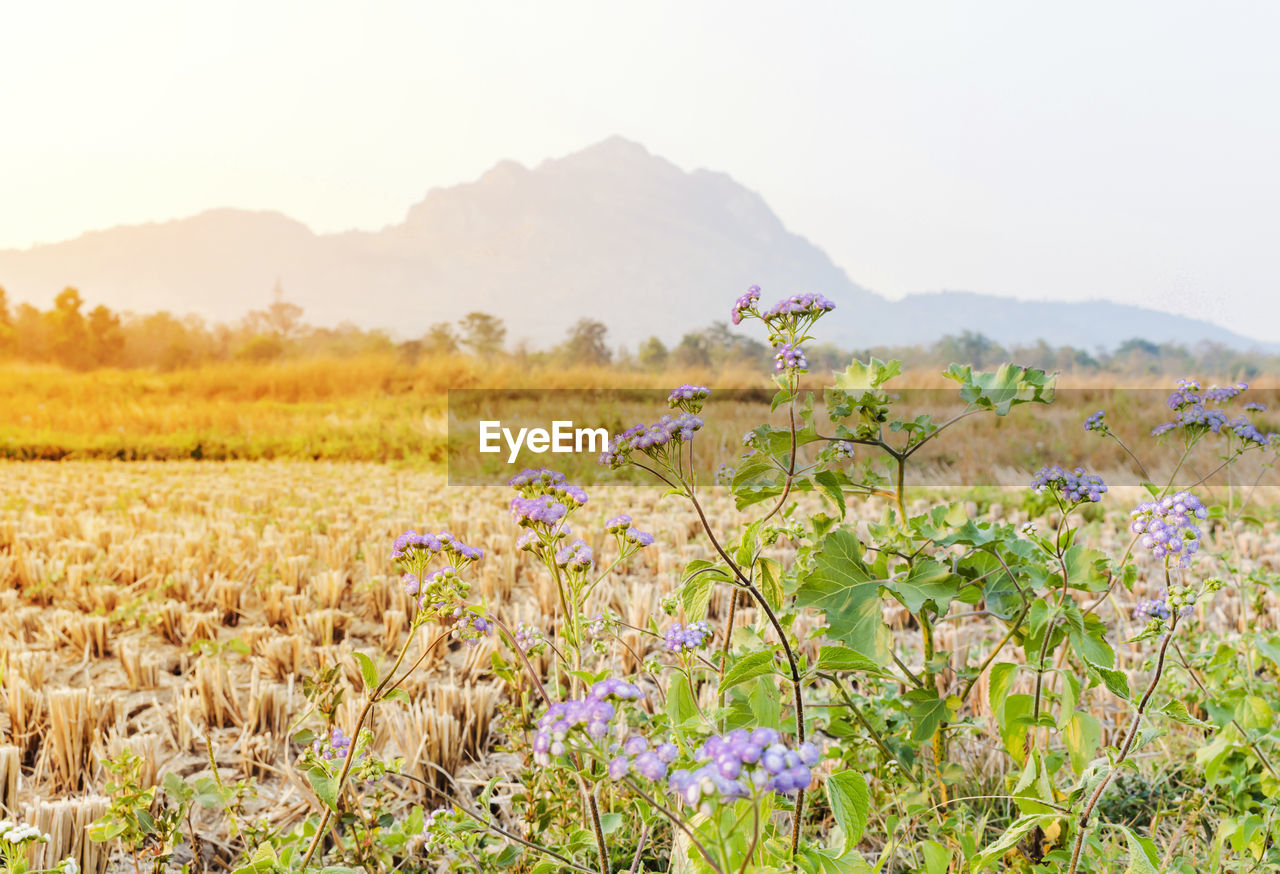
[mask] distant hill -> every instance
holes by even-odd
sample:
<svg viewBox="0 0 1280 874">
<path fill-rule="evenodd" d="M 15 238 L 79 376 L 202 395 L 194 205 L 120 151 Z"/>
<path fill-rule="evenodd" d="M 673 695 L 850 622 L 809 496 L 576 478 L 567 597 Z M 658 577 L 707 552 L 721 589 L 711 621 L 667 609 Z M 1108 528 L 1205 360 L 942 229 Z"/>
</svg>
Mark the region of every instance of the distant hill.
<svg viewBox="0 0 1280 874">
<path fill-rule="evenodd" d="M 726 318 L 731 301 L 752 283 L 762 286 L 766 300 L 797 291 L 821 291 L 840 306 L 824 324 L 824 338 L 849 346 L 927 342 L 968 329 L 1008 344 L 1043 339 L 1090 349 L 1138 336 L 1157 342 L 1210 340 L 1244 349 L 1268 345 L 1194 319 L 1109 303 L 1038 303 L 947 291 L 889 301 L 855 284 L 820 248 L 786 229 L 761 197 L 721 173 L 699 170 L 688 173 L 630 141 L 616 137 L 532 169 L 503 161 L 474 182 L 429 191 L 401 223 L 376 231 L 318 235 L 281 213 L 218 209 L 183 219 L 87 233 L 74 240 L 22 250 L 0 250 L 0 283 L 14 298 L 47 304 L 64 285 L 77 286 L 87 300 L 121 310 L 195 312 L 214 320 L 231 320 L 267 303 L 278 278 L 288 298 L 304 306 L 308 321 L 328 326 L 344 321 L 390 329 L 401 339 L 419 335 L 433 322 L 451 320 L 475 309 L 505 318 L 512 339 L 526 338 L 539 347 L 560 340 L 569 324 L 584 315 L 608 324 L 612 342 L 634 343 L 652 334 L 673 342 L 684 331 Z"/>
</svg>

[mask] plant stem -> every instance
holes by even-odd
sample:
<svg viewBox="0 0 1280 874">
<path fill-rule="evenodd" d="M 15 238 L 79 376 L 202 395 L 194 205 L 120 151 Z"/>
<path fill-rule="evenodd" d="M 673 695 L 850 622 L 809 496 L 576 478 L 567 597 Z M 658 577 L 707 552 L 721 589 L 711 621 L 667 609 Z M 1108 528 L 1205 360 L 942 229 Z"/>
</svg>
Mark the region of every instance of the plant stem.
<svg viewBox="0 0 1280 874">
<path fill-rule="evenodd" d="M 682 818 L 664 806 L 629 777 L 624 780 L 629 786 L 656 810 L 662 814 L 687 836 L 711 868 L 718 874 L 725 874 L 708 850 L 697 838 Z"/>
<path fill-rule="evenodd" d="M 1170 626 L 1163 639 L 1159 650 L 1157 662 L 1148 686 L 1140 701 L 1119 755 L 1090 797 L 1078 821 L 1078 830 L 1067 874 L 1075 874 L 1079 863 L 1084 841 L 1088 831 L 1091 817 L 1098 802 L 1120 767 L 1126 760 L 1136 739 L 1146 709 L 1163 673 L 1167 650 L 1176 631 L 1178 619 L 1176 613 L 1170 621 Z"/>
</svg>

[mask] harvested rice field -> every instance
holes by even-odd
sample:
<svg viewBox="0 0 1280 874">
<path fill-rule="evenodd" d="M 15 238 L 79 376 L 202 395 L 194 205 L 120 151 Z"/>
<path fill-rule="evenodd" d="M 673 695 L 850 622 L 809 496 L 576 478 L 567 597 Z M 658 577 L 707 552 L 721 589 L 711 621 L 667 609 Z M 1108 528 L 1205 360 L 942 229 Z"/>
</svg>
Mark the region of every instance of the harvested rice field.
<svg viewBox="0 0 1280 874">
<path fill-rule="evenodd" d="M 0 465 L 0 807 L 9 820 L 36 825 L 51 840 L 31 847 L 31 862 L 39 869 L 70 856 L 89 874 L 134 868 L 120 841 L 91 842 L 88 827 L 107 812 L 111 763 L 132 752 L 141 790 L 154 790 L 170 774 L 206 788 L 213 778 L 236 796 L 231 805 L 192 805 L 188 814 L 197 841 L 175 841 L 169 870 L 225 871 L 262 836 L 293 829 L 323 809 L 316 787 L 296 766 L 305 746 L 295 735 L 329 717 L 336 726 L 355 726 L 361 705 L 361 652 L 383 667 L 402 649 L 415 605 L 388 556 L 393 540 L 406 529 L 447 530 L 485 553 L 470 573 L 472 598 L 508 627 L 556 628 L 558 588 L 544 567 L 516 546 L 507 488 L 449 487 L 439 473 L 364 463 L 30 462 Z M 428 628 L 407 649 L 406 664 L 420 663 L 401 686 L 405 694 L 374 713 L 371 755 L 400 765 L 379 787 L 381 808 L 401 816 L 455 799 L 489 809 L 499 826 L 521 831 L 510 800 L 521 793 L 513 732 L 529 703 L 494 675 L 512 660 L 497 636 L 432 643 Z M 615 613 L 621 631 L 597 656 L 623 675 L 641 675 L 663 648 L 662 636 L 645 631 L 694 559 L 711 558 L 696 519 L 656 487 L 597 487 L 581 517 L 596 555 L 611 555 L 602 520 L 625 511 L 657 541 L 613 574 L 596 596 L 596 609 Z M 952 742 L 948 755 L 968 772 L 969 792 L 999 784 L 1008 768 L 984 672 L 975 693 L 952 718 L 969 724 Z M 1228 642 L 1236 632 L 1280 629 L 1280 603 L 1271 589 L 1243 601 L 1229 585 L 1212 600 L 1195 606 L 1201 626 Z M 1150 646 L 1123 644 L 1143 629 L 1133 607 L 1158 592 L 1143 573 L 1131 593 L 1121 588 L 1096 606 L 1115 631 L 1117 667 L 1138 689 L 1150 664 Z M 991 649 L 1003 634 L 1003 625 L 957 602 L 935 629 L 934 647 L 951 655 L 956 673 Z M 1213 533 L 1249 574 L 1274 576 L 1280 569 L 1276 515 L 1264 505 L 1255 525 L 1217 526 Z M 1110 511 L 1094 513 L 1081 532 L 1091 546 L 1116 555 L 1127 544 L 1126 508 L 1140 496 L 1116 489 Z M 963 507 L 972 518 L 1028 522 L 1026 489 L 985 489 Z M 908 672 L 923 669 L 916 619 L 897 602 L 885 598 L 881 610 Z M 1126 706 L 1096 687 L 1083 689 L 1079 703 L 1108 744 L 1126 727 Z M 1198 728 L 1177 726 L 1147 748 L 1146 756 L 1186 757 L 1202 742 Z M 817 660 L 821 612 L 807 611 L 790 627 L 804 659 Z M 712 527 L 724 530 L 739 519 L 727 488 L 709 492 L 705 504 Z M 888 807 L 871 810 L 866 833 L 873 846 L 893 832 L 895 812 Z M 850 512 L 864 528 L 884 516 L 885 499 L 850 500 Z M 729 587 L 711 593 L 706 616 L 713 627 L 726 622 Z M 739 635 L 762 633 L 764 618 L 745 605 L 737 610 Z M 1003 695 L 1029 691 L 1032 674 L 1018 673 Z M 552 660 L 545 650 L 529 657 L 544 676 Z M 1151 834 L 1167 837 L 1182 824 L 1154 822 Z M 1191 844 L 1213 842 L 1200 829 L 1183 827 Z M 715 706 L 715 687 L 703 686 L 699 706 Z M 1025 664 L 1024 651 L 1010 647 L 1002 658 Z M 785 541 L 770 552 L 787 560 Z"/>
</svg>

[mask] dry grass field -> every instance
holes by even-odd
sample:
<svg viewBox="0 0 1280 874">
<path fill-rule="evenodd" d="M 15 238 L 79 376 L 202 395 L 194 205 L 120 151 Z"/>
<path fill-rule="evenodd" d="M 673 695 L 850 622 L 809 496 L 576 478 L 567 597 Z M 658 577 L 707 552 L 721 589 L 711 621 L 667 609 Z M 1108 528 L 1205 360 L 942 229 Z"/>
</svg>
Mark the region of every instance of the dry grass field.
<svg viewBox="0 0 1280 874">
<path fill-rule="evenodd" d="M 303 678 L 335 665 L 347 692 L 338 723 L 354 721 L 357 650 L 384 661 L 402 644 L 410 604 L 388 559 L 389 542 L 406 527 L 448 528 L 487 554 L 475 568 L 476 596 L 512 628 L 521 621 L 547 629 L 555 612 L 555 588 L 512 544 L 515 532 L 506 509 L 510 493 L 499 487 L 448 487 L 438 472 L 359 463 L 297 462 L 167 463 L 0 463 L 0 807 L 4 815 L 35 824 L 54 837 L 36 859 L 50 864 L 70 853 L 92 874 L 107 870 L 106 848 L 85 842 L 84 826 L 103 812 L 104 759 L 126 747 L 143 756 L 148 782 L 167 772 L 212 775 L 211 756 L 223 781 L 255 778 L 259 796 L 246 804 L 245 815 L 284 826 L 318 808 L 307 782 L 290 768 L 299 751 L 288 739 L 308 710 Z M 406 805 L 429 802 L 441 768 L 469 788 L 504 770 L 490 729 L 503 697 L 490 674 L 492 637 L 474 649 L 455 644 L 433 651 L 405 687 L 411 701 L 388 705 L 375 728 L 380 752 L 403 756 L 409 780 L 391 781 Z M 625 622 L 642 627 L 676 583 L 686 561 L 707 554 L 691 518 L 653 488 L 595 488 L 589 510 L 601 519 L 625 510 L 656 537 L 659 548 L 646 550 L 611 584 L 607 601 Z M 939 624 L 939 647 L 981 654 L 998 635 L 995 622 L 966 621 Z M 1274 520 L 1261 532 L 1241 532 L 1234 544 L 1250 567 L 1280 571 L 1280 540 Z M 1135 496 L 1117 489 L 1104 505 L 1115 518 L 1087 527 L 1092 545 L 1119 553 L 1124 547 L 1123 510 Z M 984 491 L 972 513 L 1023 521 L 1022 489 Z M 1198 609 L 1209 626 L 1228 631 L 1247 620 L 1231 588 Z M 1001 766 L 984 738 L 977 734 L 958 749 L 976 773 Z M 1101 608 L 1119 623 L 1121 641 L 1139 629 L 1128 617 L 1130 600 L 1151 595 L 1142 583 L 1134 593 Z M 622 635 L 630 651 L 615 654 L 624 670 L 634 671 L 655 640 L 637 631 Z M 709 498 L 713 526 L 725 526 L 736 516 L 726 491 Z M 1280 629 L 1280 605 L 1270 600 L 1246 621 Z M 1110 733 L 1120 716 L 1096 689 L 1096 715 Z M 204 852 L 215 868 L 230 854 L 212 831 Z M 863 521 L 879 518 L 884 506 L 873 500 L 850 507 Z M 1120 647 L 1123 669 L 1141 672 L 1143 651 Z M 1156 742 L 1183 753 L 1188 739 L 1173 735 Z M 722 591 L 711 604 L 712 623 L 728 608 Z M 901 628 L 908 616 L 886 606 L 887 618 Z M 977 695 L 972 716 L 983 720 L 986 695 Z M 597 554 L 609 552 L 601 535 Z"/>
</svg>

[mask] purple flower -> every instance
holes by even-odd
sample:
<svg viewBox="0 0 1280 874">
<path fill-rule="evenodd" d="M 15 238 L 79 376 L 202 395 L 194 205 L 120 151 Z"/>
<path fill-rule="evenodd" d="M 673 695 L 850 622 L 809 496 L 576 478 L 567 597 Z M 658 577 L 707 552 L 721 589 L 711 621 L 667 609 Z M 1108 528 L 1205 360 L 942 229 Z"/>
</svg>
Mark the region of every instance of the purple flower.
<svg viewBox="0 0 1280 874">
<path fill-rule="evenodd" d="M 1208 512 L 1197 497 L 1189 492 L 1182 491 L 1173 495 L 1139 504 L 1132 512 L 1131 531 L 1138 536 L 1139 546 L 1164 562 L 1166 567 L 1174 566 L 1187 567 L 1201 544 L 1201 532 L 1196 522 L 1207 518 Z"/>
<path fill-rule="evenodd" d="M 668 779 L 668 789 L 685 803 L 709 812 L 712 805 L 751 796 L 755 790 L 771 791 L 786 794 L 808 788 L 812 783 L 811 767 L 819 761 L 821 754 L 817 747 L 807 743 L 794 750 L 781 743 L 778 732 L 767 729 L 747 730 L 737 729 L 726 734 L 709 737 L 694 753 L 697 767 L 676 769 Z M 641 770 L 637 759 L 637 771 L 646 776 Z"/>
<path fill-rule="evenodd" d="M 709 397 L 710 391 L 706 386 L 684 384 L 671 392 L 668 398 L 668 406 L 672 408 L 680 408 L 692 413 L 700 412 L 704 401 Z"/>
<path fill-rule="evenodd" d="M 762 315 L 766 321 L 784 315 L 817 316 L 834 309 L 835 305 L 821 294 L 807 293 L 790 297 L 779 301 Z"/>
<path fill-rule="evenodd" d="M 780 371 L 785 370 L 802 371 L 807 369 L 807 360 L 803 351 L 797 344 L 787 342 L 779 346 L 775 355 L 775 369 Z"/>
<path fill-rule="evenodd" d="M 665 415 L 651 425 L 638 424 L 614 436 L 608 448 L 600 457 L 600 464 L 616 469 L 627 463 L 634 452 L 638 451 L 653 458 L 669 451 L 671 447 L 691 440 L 695 432 L 702 429 L 705 423 L 701 417 L 687 411 L 675 416 Z"/>
<path fill-rule="evenodd" d="M 1042 467 L 1036 474 L 1030 487 L 1039 494 L 1049 489 L 1055 490 L 1070 504 L 1089 502 L 1098 502 L 1108 489 L 1101 477 L 1086 473 L 1084 468 L 1078 467 L 1069 472 L 1057 465 Z"/>
<path fill-rule="evenodd" d="M 1104 421 L 1106 413 L 1104 409 L 1099 409 L 1085 419 L 1084 430 L 1089 431 L 1096 431 L 1104 434 L 1108 427 Z"/>
<path fill-rule="evenodd" d="M 589 570 L 593 563 L 593 551 L 584 540 L 578 539 L 563 547 L 557 552 L 556 559 L 557 565 L 562 568 L 574 572 L 584 572 Z"/>
<path fill-rule="evenodd" d="M 740 324 L 744 316 L 750 314 L 755 314 L 755 305 L 759 300 L 761 291 L 759 286 L 752 285 L 745 294 L 738 298 L 731 310 L 731 320 L 734 325 Z"/>
<path fill-rule="evenodd" d="M 669 652 L 676 653 L 690 652 L 704 647 L 709 644 L 713 637 L 713 633 L 711 627 L 707 621 L 701 620 L 684 627 L 677 623 L 673 623 L 665 634 L 665 647 Z"/>
<path fill-rule="evenodd" d="M 621 514 L 607 520 L 605 527 L 607 532 L 612 533 L 620 533 L 631 527 L 633 521 L 631 516 L 627 514 Z"/>
<path fill-rule="evenodd" d="M 533 745 L 535 762 L 546 767 L 552 758 L 566 753 L 565 741 L 574 733 L 585 734 L 592 742 L 599 741 L 608 734 L 609 724 L 616 715 L 616 707 L 607 699 L 632 700 L 642 697 L 640 690 L 632 684 L 616 678 L 610 678 L 596 683 L 586 697 L 570 699 L 550 705 L 539 719 Z"/>
</svg>

